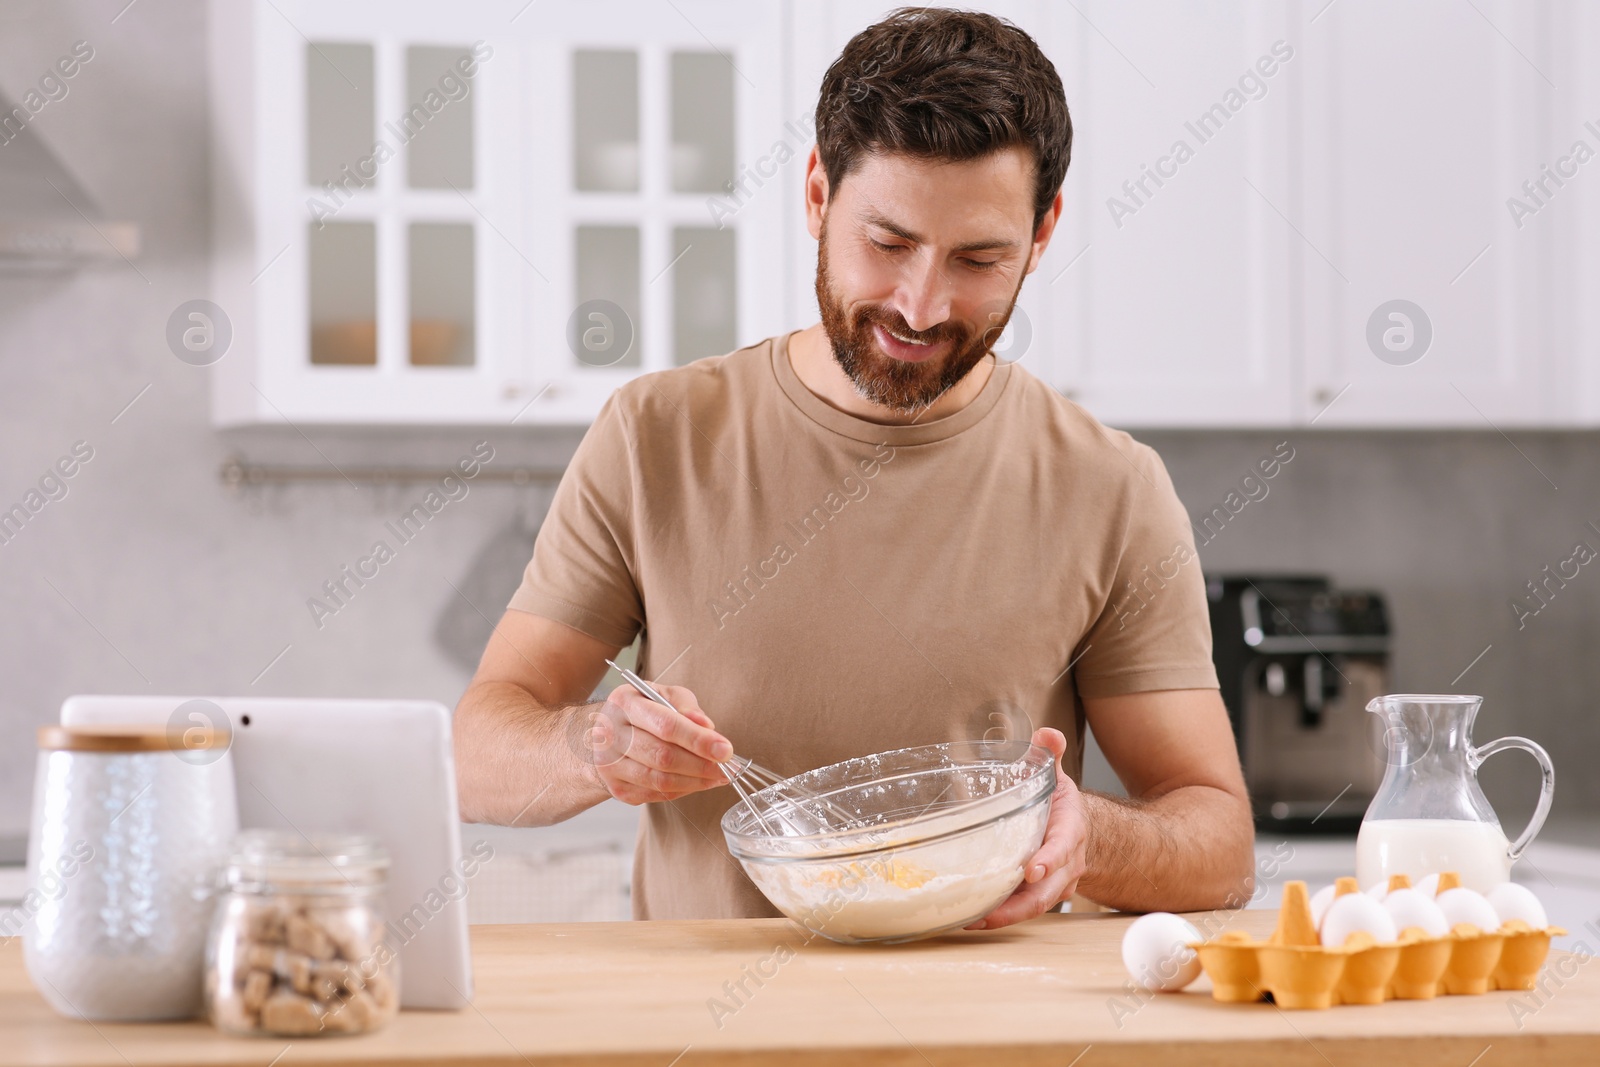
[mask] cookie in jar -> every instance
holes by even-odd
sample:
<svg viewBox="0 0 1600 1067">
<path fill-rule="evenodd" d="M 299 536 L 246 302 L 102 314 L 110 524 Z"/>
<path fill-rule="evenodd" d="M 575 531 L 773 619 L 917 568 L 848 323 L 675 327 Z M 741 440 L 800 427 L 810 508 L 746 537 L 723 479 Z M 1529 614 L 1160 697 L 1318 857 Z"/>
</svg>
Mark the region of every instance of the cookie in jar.
<svg viewBox="0 0 1600 1067">
<path fill-rule="evenodd" d="M 235 1033 L 300 1037 L 371 1032 L 391 1021 L 398 1009 L 399 957 L 385 935 L 383 899 L 389 859 L 374 838 L 356 835 L 301 835 L 293 832 L 252 830 L 239 834 L 223 876 L 224 884 L 214 915 L 207 949 L 206 996 L 209 1018 L 221 1029 Z"/>
</svg>

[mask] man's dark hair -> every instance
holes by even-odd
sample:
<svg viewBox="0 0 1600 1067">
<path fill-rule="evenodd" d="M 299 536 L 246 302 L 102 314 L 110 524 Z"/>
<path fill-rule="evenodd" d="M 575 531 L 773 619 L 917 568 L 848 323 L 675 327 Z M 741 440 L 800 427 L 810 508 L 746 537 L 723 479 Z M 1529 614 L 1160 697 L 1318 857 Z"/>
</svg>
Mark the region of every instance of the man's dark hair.
<svg viewBox="0 0 1600 1067">
<path fill-rule="evenodd" d="M 817 149 L 832 191 L 872 151 L 885 151 L 933 160 L 968 161 L 1015 144 L 1030 149 L 1035 163 L 1034 228 L 1043 220 L 1063 182 L 1070 160 L 1072 126 L 1063 88 L 1054 66 L 1024 30 L 985 12 L 904 6 L 852 38 L 824 75 L 815 117 Z"/>
</svg>

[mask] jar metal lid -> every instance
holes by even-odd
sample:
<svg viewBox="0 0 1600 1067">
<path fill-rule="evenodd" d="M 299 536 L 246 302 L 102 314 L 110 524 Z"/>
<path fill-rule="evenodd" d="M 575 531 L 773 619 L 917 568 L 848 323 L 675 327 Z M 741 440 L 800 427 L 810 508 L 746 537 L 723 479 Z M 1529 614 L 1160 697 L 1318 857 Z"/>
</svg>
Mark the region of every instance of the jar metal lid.
<svg viewBox="0 0 1600 1067">
<path fill-rule="evenodd" d="M 63 751 L 121 753 L 226 749 L 231 741 L 231 732 L 207 727 L 190 727 L 178 732 L 159 727 L 106 725 L 90 726 L 72 726 L 46 725 L 37 730 L 38 748 L 43 751 Z"/>
<path fill-rule="evenodd" d="M 381 886 L 386 882 L 390 860 L 380 841 L 371 835 L 327 833 L 302 834 L 296 831 L 255 829 L 240 832 L 234 839 L 223 881 L 230 887 L 253 890 L 308 891 L 341 891 Z"/>
</svg>

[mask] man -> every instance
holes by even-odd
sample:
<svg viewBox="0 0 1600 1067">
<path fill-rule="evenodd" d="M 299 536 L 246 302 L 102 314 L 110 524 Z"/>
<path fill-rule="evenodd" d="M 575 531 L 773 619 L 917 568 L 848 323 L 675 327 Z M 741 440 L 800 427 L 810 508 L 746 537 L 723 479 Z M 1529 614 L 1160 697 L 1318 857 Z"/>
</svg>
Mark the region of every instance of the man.
<svg viewBox="0 0 1600 1067">
<path fill-rule="evenodd" d="M 1072 133 L 1058 74 L 1027 34 L 986 14 L 906 8 L 854 37 L 823 78 L 805 187 L 808 227 L 819 242 L 816 288 L 822 323 L 728 354 L 637 379 L 615 392 L 589 430 L 558 490 L 527 570 L 455 715 L 462 817 L 537 826 L 563 820 L 611 796 L 645 808 L 635 862 L 636 918 L 776 916 L 726 851 L 718 820 L 736 799 L 718 765 L 733 751 L 786 775 L 867 753 L 977 736 L 1015 722 L 1058 758 L 1057 784 L 1045 839 L 1017 891 L 976 927 L 997 928 L 1039 915 L 1075 893 L 1120 910 L 1199 910 L 1250 896 L 1253 829 L 1232 735 L 1216 686 L 1202 581 L 1186 515 L 1157 456 L 988 351 L 1056 229 Z M 679 712 L 619 687 L 603 705 L 588 703 L 608 658 L 643 634 L 638 663 Z M 1086 723 L 1129 792 L 1128 801 L 1078 790 Z"/>
</svg>

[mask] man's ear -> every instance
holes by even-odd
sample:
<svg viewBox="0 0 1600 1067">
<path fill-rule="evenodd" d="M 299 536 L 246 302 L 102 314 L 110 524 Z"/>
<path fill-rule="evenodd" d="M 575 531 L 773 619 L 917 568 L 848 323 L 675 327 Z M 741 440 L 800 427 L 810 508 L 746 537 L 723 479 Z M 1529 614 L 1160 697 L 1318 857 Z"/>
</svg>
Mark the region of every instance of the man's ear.
<svg viewBox="0 0 1600 1067">
<path fill-rule="evenodd" d="M 813 239 L 820 239 L 822 225 L 827 209 L 830 192 L 826 170 L 821 164 L 817 148 L 813 146 L 808 154 L 805 179 L 803 188 L 807 220 L 807 228 Z"/>
<path fill-rule="evenodd" d="M 1029 262 L 1025 273 L 1032 273 L 1036 268 L 1049 244 L 1064 207 L 1064 195 L 1059 189 L 1050 208 L 1035 231 Z"/>
</svg>

